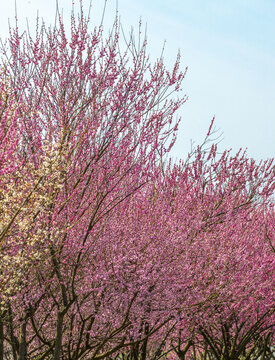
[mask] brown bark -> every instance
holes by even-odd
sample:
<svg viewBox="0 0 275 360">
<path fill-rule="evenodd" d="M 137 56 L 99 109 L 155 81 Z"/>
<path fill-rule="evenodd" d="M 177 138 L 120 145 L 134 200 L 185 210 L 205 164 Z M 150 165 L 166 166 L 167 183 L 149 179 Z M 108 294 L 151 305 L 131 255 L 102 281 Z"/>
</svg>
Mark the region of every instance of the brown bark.
<svg viewBox="0 0 275 360">
<path fill-rule="evenodd" d="M 4 358 L 4 328 L 3 323 L 2 314 L 0 314 L 0 360 L 3 360 Z"/>
<path fill-rule="evenodd" d="M 58 315 L 57 320 L 56 337 L 55 342 L 54 355 L 53 360 L 58 360 L 60 359 L 60 355 L 62 343 L 62 330 L 63 326 L 64 312 L 59 312 Z"/>
<path fill-rule="evenodd" d="M 24 319 L 21 325 L 20 333 L 19 346 L 19 360 L 26 360 L 27 347 L 26 338 L 26 325 L 27 321 L 28 320 Z"/>
</svg>

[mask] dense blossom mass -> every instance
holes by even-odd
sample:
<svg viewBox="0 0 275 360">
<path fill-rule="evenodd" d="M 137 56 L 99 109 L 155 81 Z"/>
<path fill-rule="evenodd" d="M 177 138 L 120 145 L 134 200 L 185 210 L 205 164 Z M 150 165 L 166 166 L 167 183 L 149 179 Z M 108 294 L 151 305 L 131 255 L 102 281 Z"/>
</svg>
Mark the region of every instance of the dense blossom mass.
<svg viewBox="0 0 275 360">
<path fill-rule="evenodd" d="M 128 360 L 189 359 L 227 360 L 248 359 L 271 359 L 274 342 L 274 241 L 275 219 L 273 197 L 275 168 L 271 160 L 256 162 L 241 151 L 234 155 L 229 151 L 219 154 L 215 142 L 207 149 L 199 145 L 186 159 L 174 164 L 169 158 L 169 152 L 175 141 L 179 121 L 173 116 L 187 98 L 179 96 L 185 73 L 180 71 L 178 57 L 172 70 L 166 69 L 162 57 L 152 64 L 146 53 L 146 42 L 131 35 L 129 41 L 121 40 L 119 23 L 115 22 L 110 34 L 104 39 L 102 26 L 89 30 L 89 20 L 82 10 L 71 18 L 71 33 L 67 35 L 61 15 L 53 29 L 37 22 L 36 34 L 21 33 L 15 28 L 2 48 L 0 81 L 0 360 L 51 359 L 78 360 L 121 359 Z M 213 121 L 206 136 L 206 144 L 213 132 Z"/>
</svg>

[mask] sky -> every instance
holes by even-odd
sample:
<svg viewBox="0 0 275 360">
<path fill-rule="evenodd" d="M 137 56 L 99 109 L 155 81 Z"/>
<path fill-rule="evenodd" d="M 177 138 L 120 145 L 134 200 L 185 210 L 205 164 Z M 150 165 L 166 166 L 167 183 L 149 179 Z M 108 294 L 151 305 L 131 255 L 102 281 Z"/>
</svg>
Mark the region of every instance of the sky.
<svg viewBox="0 0 275 360">
<path fill-rule="evenodd" d="M 275 0 L 108 0 L 103 24 L 107 30 L 114 20 L 117 2 L 121 22 L 126 33 L 130 31 L 131 27 L 137 30 L 140 18 L 147 27 L 148 48 L 152 61 L 158 58 L 165 40 L 164 61 L 168 68 L 172 67 L 179 49 L 182 57 L 182 70 L 188 65 L 188 71 L 183 84 L 183 94 L 188 95 L 188 100 L 178 112 L 182 118 L 177 141 L 171 153 L 174 159 L 185 158 L 190 148 L 191 139 L 198 146 L 203 140 L 211 120 L 215 115 L 215 125 L 222 135 L 222 140 L 219 146 L 221 151 L 232 148 L 233 153 L 246 148 L 248 156 L 259 160 L 275 157 L 275 5 Z M 27 17 L 30 25 L 34 25 L 37 11 L 47 24 L 53 23 L 56 9 L 56 0 L 17 0 L 17 12 L 20 28 L 25 29 Z M 0 32 L 2 39 L 8 36 L 8 18 L 13 23 L 15 7 L 12 0 L 1 3 L 0 24 Z M 94 0 L 92 10 L 92 25 L 100 23 L 104 0 Z M 64 20 L 69 19 L 71 7 L 71 0 L 59 0 L 59 9 L 64 8 Z M 83 0 L 84 8 L 88 9 L 89 0 Z"/>
</svg>

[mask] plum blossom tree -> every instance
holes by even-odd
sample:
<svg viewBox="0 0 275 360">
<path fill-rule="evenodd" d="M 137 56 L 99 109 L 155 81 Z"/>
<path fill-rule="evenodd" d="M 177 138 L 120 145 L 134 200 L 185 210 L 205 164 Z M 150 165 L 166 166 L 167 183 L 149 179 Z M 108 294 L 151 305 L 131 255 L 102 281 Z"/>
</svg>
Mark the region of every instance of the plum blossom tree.
<svg viewBox="0 0 275 360">
<path fill-rule="evenodd" d="M 153 289 L 148 279 L 142 282 L 143 286 L 148 286 L 146 299 L 151 298 L 151 309 L 149 318 L 151 322 L 157 312 L 163 311 L 159 317 L 163 320 L 170 317 L 171 321 L 157 333 L 154 341 L 148 344 L 149 358 L 159 359 L 165 352 L 160 353 L 160 347 L 169 352 L 173 349 L 180 359 L 184 359 L 188 352 L 191 357 L 192 345 L 196 346 L 195 356 L 202 344 L 205 353 L 205 343 L 210 349 L 211 359 L 239 359 L 242 354 L 248 359 L 254 354 L 266 351 L 260 342 L 264 339 L 272 342 L 272 330 L 274 326 L 274 303 L 272 299 L 272 293 L 274 286 L 274 254 L 269 240 L 274 224 L 274 210 L 270 196 L 274 190 L 274 168 L 270 160 L 258 165 L 242 153 L 232 156 L 226 152 L 217 160 L 215 145 L 208 154 L 198 151 L 193 162 L 168 168 L 159 188 L 154 181 L 154 204 L 159 203 L 144 222 L 146 229 L 143 233 L 150 245 L 143 245 L 145 240 L 135 242 L 148 251 L 148 259 L 145 264 L 151 264 L 151 257 L 160 268 L 154 281 L 151 275 L 150 280 L 156 282 Z M 134 219 L 138 219 L 136 235 L 140 234 L 142 216 L 134 215 Z M 142 215 L 152 207 L 143 199 Z M 152 294 L 154 289 L 158 293 L 154 306 Z M 153 221 L 152 234 L 147 227 Z M 129 216 L 127 216 L 127 227 L 129 228 Z M 141 346 L 140 353 L 141 359 L 143 350 Z M 133 239 L 134 235 L 130 233 L 129 237 Z M 154 249 L 154 237 L 156 244 Z"/>
<path fill-rule="evenodd" d="M 69 312 L 73 313 L 83 301 L 82 307 L 92 307 L 88 313 L 77 315 L 77 322 L 81 318 L 85 325 L 86 346 L 85 351 L 93 349 L 94 354 L 106 347 L 106 343 L 125 328 L 133 299 L 125 302 L 126 309 L 117 321 L 105 324 L 96 346 L 88 341 L 103 289 L 100 283 L 105 271 L 100 272 L 100 262 L 96 257 L 103 252 L 100 236 L 105 223 L 115 207 L 140 189 L 154 174 L 159 155 L 168 151 L 175 140 L 174 136 L 177 123 L 172 124 L 173 115 L 186 98 L 171 99 L 171 92 L 178 91 L 184 75 L 179 69 L 179 58 L 171 72 L 166 69 L 161 58 L 152 66 L 146 54 L 146 41 L 136 48 L 131 38 L 124 53 L 119 48 L 119 27 L 116 21 L 109 37 L 104 41 L 102 26 L 89 33 L 89 21 L 81 10 L 79 19 L 72 15 L 70 39 L 67 37 L 61 15 L 57 26 L 52 29 L 38 24 L 36 35 L 19 34 L 18 28 L 11 30 L 8 42 L 2 49 L 3 81 L 8 83 L 11 96 L 5 100 L 10 108 L 15 108 L 9 134 L 10 148 L 3 143 L 3 161 L 15 167 L 10 172 L 8 165 L 1 182 L 15 186 L 17 191 L 8 190 L 9 199 L 3 198 L 3 204 L 8 204 L 10 216 L 5 213 L 6 218 L 1 228 L 3 260 L 7 263 L 1 273 L 5 296 L 3 301 L 4 321 L 9 323 L 9 341 L 14 357 L 25 358 L 28 350 L 35 356 L 45 348 L 44 358 L 50 354 L 57 360 L 62 349 L 64 320 Z M 51 316 L 40 317 L 44 324 L 36 324 L 34 314 L 41 316 L 46 300 L 50 298 Z M 77 343 L 70 344 L 69 351 L 75 359 L 84 351 Z M 8 114 L 2 113 L 4 138 L 9 138 L 5 134 Z M 13 287 L 11 293 L 6 284 L 13 284 L 15 278 L 20 291 Z M 15 267 L 10 271 L 12 262 L 19 263 L 20 270 Z M 29 333 L 30 322 L 35 335 Z M 34 260 L 30 256 L 30 250 L 34 250 Z M 91 269 L 84 277 L 88 265 Z M 78 300 L 81 295 L 86 294 L 83 300 Z M 17 305 L 20 310 L 14 314 Z M 171 134 L 173 139 L 167 144 Z M 42 326 L 43 334 L 38 333 Z M 84 291 L 87 286 L 88 296 Z"/>
<path fill-rule="evenodd" d="M 82 8 L 78 17 L 73 14 L 71 20 L 71 35 L 67 36 L 61 15 L 54 29 L 38 23 L 35 36 L 14 29 L 2 51 L 0 140 L 1 188 L 0 198 L 1 234 L 0 296 L 1 302 L 0 331 L 0 359 L 116 359 L 139 360 L 167 358 L 196 359 L 203 350 L 205 359 L 252 359 L 253 353 L 265 351 L 272 342 L 272 328 L 274 321 L 274 304 L 272 297 L 274 262 L 273 235 L 275 223 L 272 195 L 274 191 L 274 167 L 271 160 L 258 164 L 241 152 L 235 155 L 227 151 L 218 157 L 215 143 L 208 152 L 199 147 L 189 159 L 173 165 L 170 159 L 164 166 L 162 161 L 174 143 L 178 122 L 174 120 L 174 114 L 185 101 L 185 97 L 175 98 L 170 95 L 179 90 L 185 73 L 179 70 L 179 56 L 171 72 L 165 67 L 162 58 L 152 64 L 146 53 L 146 40 L 136 47 L 133 36 L 121 51 L 119 23 L 115 23 L 110 35 L 104 40 L 102 26 L 89 31 L 89 21 Z M 212 121 L 206 140 L 212 133 Z"/>
<path fill-rule="evenodd" d="M 0 219 L 1 269 L 0 275 L 1 279 L 1 286 L 0 305 L 2 309 L 6 302 L 8 294 L 11 294 L 18 286 L 20 282 L 20 274 L 26 270 L 31 262 L 38 258 L 39 254 L 36 247 L 41 239 L 39 237 L 39 230 L 37 224 L 40 223 L 44 200 L 41 186 L 48 175 L 45 159 L 41 157 L 41 171 L 44 176 L 40 176 L 32 161 L 26 157 L 26 151 L 21 134 L 24 125 L 19 114 L 24 111 L 24 107 L 19 98 L 16 98 L 9 84 L 5 79 L 6 75 L 4 69 L 1 74 L 0 96 L 1 120 L 0 151 L 1 180 L 0 211 Z"/>
</svg>

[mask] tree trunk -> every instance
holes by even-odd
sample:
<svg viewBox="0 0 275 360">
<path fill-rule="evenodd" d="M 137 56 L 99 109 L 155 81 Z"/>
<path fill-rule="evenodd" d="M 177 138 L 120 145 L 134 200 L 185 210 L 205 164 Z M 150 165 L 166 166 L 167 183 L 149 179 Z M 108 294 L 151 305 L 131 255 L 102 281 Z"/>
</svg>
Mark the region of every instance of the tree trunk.
<svg viewBox="0 0 275 360">
<path fill-rule="evenodd" d="M 0 314 L 0 360 L 4 360 L 4 328 L 3 323 L 2 314 Z"/>
<path fill-rule="evenodd" d="M 26 338 L 26 329 L 27 319 L 24 319 L 21 325 L 20 333 L 19 346 L 19 360 L 26 360 L 27 347 Z"/>
<path fill-rule="evenodd" d="M 56 335 L 55 344 L 54 355 L 53 360 L 59 360 L 60 356 L 61 347 L 62 343 L 62 331 L 63 325 L 64 313 L 59 311 L 57 319 L 57 324 Z"/>
<path fill-rule="evenodd" d="M 180 343 L 177 350 L 176 348 L 175 351 L 180 360 L 185 360 L 185 357 L 189 349 L 193 344 L 193 341 L 191 340 L 189 340 L 186 344 L 184 348 L 182 349 L 180 349 Z"/>
<path fill-rule="evenodd" d="M 148 339 L 147 337 L 143 342 L 142 344 L 141 351 L 141 360 L 146 360 Z M 146 337 L 149 333 L 149 325 L 146 321 L 145 325 L 145 329 L 144 334 Z"/>
<path fill-rule="evenodd" d="M 13 360 L 16 360 L 17 358 L 17 352 L 19 352 L 19 343 L 17 338 L 15 338 L 13 328 L 13 323 L 12 312 L 10 304 L 9 303 L 8 316 L 9 326 L 10 336 L 11 346 L 12 348 Z"/>
</svg>

